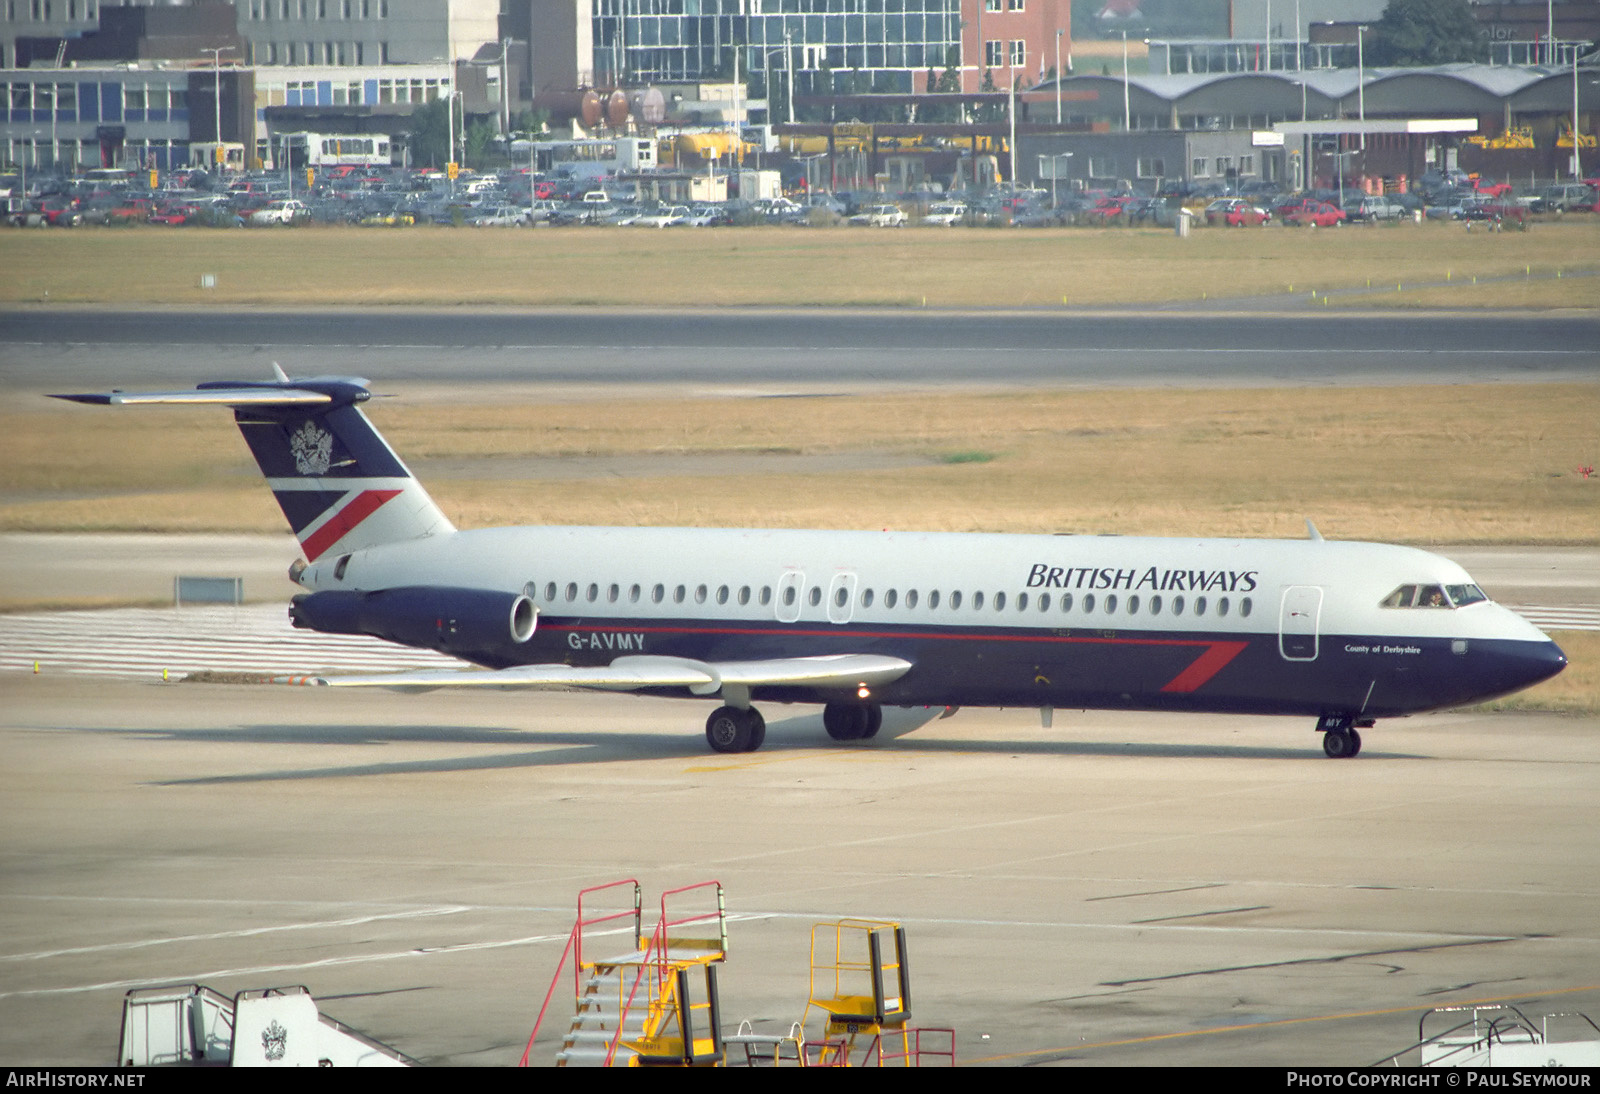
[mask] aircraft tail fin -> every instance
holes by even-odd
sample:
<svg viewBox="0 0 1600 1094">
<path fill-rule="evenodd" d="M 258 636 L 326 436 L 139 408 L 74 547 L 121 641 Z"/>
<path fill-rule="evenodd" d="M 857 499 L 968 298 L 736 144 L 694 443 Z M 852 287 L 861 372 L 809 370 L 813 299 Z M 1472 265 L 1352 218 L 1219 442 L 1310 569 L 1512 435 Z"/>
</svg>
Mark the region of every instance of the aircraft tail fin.
<svg viewBox="0 0 1600 1094">
<path fill-rule="evenodd" d="M 211 381 L 189 391 L 64 394 L 52 397 L 97 405 L 218 405 L 230 407 L 241 432 L 310 562 L 330 553 L 342 554 L 382 544 L 453 532 L 453 526 L 358 407 L 372 396 L 365 380 L 343 376 L 291 380 L 275 364 L 277 380 L 270 382 Z"/>
</svg>

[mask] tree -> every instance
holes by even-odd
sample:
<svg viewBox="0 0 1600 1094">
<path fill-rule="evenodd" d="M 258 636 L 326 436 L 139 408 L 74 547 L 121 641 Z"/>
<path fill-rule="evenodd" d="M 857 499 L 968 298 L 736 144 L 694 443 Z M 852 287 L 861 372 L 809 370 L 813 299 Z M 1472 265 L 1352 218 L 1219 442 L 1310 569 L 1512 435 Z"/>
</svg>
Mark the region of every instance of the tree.
<svg viewBox="0 0 1600 1094">
<path fill-rule="evenodd" d="M 1371 64 L 1411 66 L 1487 60 L 1487 37 L 1475 18 L 1466 0 L 1390 0 L 1383 15 L 1373 28 L 1373 44 L 1369 56 Z"/>
<path fill-rule="evenodd" d="M 446 99 L 436 99 L 418 106 L 411 116 L 409 128 L 412 162 L 416 165 L 440 166 L 449 161 L 449 105 Z"/>
<path fill-rule="evenodd" d="M 495 127 L 486 122 L 478 121 L 468 126 L 462 138 L 463 150 L 463 158 L 467 166 L 475 170 L 482 170 L 485 166 L 493 143 L 498 134 Z"/>
</svg>

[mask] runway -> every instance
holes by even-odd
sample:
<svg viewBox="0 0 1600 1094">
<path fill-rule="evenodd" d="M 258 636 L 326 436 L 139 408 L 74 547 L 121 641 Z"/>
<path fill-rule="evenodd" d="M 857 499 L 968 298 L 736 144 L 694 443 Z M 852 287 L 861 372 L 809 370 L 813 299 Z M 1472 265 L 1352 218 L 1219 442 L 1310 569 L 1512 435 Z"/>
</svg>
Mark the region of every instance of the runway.
<svg viewBox="0 0 1600 1094">
<path fill-rule="evenodd" d="M 1324 315 L 1018 311 L 744 310 L 677 311 L 328 309 L 289 311 L 138 311 L 37 308 L 0 312 L 0 367 L 8 386 L 25 390 L 192 384 L 204 379 L 270 377 L 274 360 L 294 375 L 358 374 L 386 384 L 601 386 L 686 385 L 780 393 L 866 386 L 1171 385 L 1387 384 L 1573 380 L 1600 378 L 1600 319 L 1585 315 L 1514 317 L 1449 313 Z"/>
<path fill-rule="evenodd" d="M 963 1064 L 1369 1064 L 1409 1044 L 1423 1009 L 1468 1000 L 1515 999 L 1527 1012 L 1600 1011 L 1600 881 L 1595 719 L 1449 713 L 1381 723 L 1356 762 L 1326 761 L 1303 721 L 1059 713 L 1050 731 L 1030 712 L 968 712 L 865 747 L 834 747 L 811 709 L 774 709 L 763 752 L 733 758 L 704 752 L 701 704 L 585 695 L 347 695 L 316 689 L 144 683 L 3 674 L 0 685 L 4 849 L 0 853 L 0 1063 L 109 1063 L 123 992 L 135 986 L 195 980 L 223 990 L 305 983 L 333 1016 L 428 1063 L 506 1065 L 518 1059 L 569 929 L 579 887 L 634 875 L 652 903 L 663 888 L 714 878 L 727 887 L 731 957 L 721 976 L 724 1019 L 783 1031 L 803 1010 L 810 924 L 847 915 L 893 918 L 909 930 L 916 1024 L 954 1028 Z M 555 1048 L 542 1037 L 533 1057 L 548 1063 Z"/>
</svg>

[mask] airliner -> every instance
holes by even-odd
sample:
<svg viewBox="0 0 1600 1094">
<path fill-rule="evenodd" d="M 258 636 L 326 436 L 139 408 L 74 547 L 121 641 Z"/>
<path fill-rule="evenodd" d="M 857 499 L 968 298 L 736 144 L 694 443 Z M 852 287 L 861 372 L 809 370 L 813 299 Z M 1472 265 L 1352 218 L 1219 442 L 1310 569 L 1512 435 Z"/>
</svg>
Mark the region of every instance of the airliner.
<svg viewBox="0 0 1600 1094">
<path fill-rule="evenodd" d="M 453 656 L 470 664 L 454 669 L 313 678 L 327 687 L 589 689 L 717 701 L 705 725 L 706 741 L 719 754 L 755 751 L 767 732 L 756 702 L 821 704 L 825 731 L 836 741 L 864 741 L 878 733 L 885 707 L 1036 707 L 1047 727 L 1056 708 L 1307 716 L 1331 758 L 1355 757 L 1375 720 L 1491 699 L 1529 686 L 1561 672 L 1567 658 L 1545 634 L 1487 597 L 1458 564 L 1420 549 L 1370 543 L 1325 541 L 1309 521 L 1305 540 L 551 526 L 456 530 L 363 413 L 369 381 L 338 376 L 292 379 L 276 366 L 274 381 L 211 381 L 186 391 L 65 394 L 53 397 L 94 405 L 225 405 L 234 418 L 304 552 L 288 573 L 303 590 L 288 606 L 293 626 L 327 633 L 368 635 Z"/>
</svg>

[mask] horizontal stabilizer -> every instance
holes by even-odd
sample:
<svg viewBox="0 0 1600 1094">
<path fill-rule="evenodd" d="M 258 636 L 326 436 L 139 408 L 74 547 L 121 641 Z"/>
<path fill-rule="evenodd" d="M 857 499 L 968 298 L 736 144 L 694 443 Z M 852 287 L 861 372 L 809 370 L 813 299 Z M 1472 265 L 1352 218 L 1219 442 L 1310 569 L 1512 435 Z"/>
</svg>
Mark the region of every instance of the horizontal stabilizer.
<svg viewBox="0 0 1600 1094">
<path fill-rule="evenodd" d="M 329 393 L 303 389 L 261 385 L 240 387 L 158 392 L 127 392 L 115 391 L 102 393 L 56 394 L 50 397 L 81 403 L 96 405 L 161 405 L 284 406 L 327 404 L 334 400 Z"/>
<path fill-rule="evenodd" d="M 876 686 L 898 679 L 912 667 L 909 661 L 881 655 L 847 654 L 752 661 L 704 662 L 678 657 L 638 656 L 620 657 L 607 666 L 574 667 L 562 664 L 526 665 L 497 670 L 430 670 L 377 675 L 310 678 L 313 684 L 341 687 L 380 687 L 403 691 L 425 691 L 440 688 L 541 689 L 581 688 L 614 691 L 683 687 L 697 695 L 715 695 L 725 684 L 748 688 L 766 686 L 805 686 L 818 688 Z"/>
</svg>

